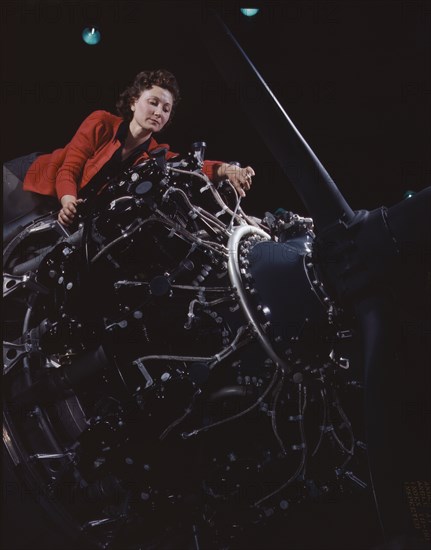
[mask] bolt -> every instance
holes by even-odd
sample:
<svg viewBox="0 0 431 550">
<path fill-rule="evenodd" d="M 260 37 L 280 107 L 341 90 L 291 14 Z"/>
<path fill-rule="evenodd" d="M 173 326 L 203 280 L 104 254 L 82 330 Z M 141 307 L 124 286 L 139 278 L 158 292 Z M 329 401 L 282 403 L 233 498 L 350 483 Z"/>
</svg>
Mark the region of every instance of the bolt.
<svg viewBox="0 0 431 550">
<path fill-rule="evenodd" d="M 289 505 L 288 501 L 284 500 L 281 500 L 279 504 L 279 505 L 282 510 L 286 510 L 287 509 Z"/>
</svg>

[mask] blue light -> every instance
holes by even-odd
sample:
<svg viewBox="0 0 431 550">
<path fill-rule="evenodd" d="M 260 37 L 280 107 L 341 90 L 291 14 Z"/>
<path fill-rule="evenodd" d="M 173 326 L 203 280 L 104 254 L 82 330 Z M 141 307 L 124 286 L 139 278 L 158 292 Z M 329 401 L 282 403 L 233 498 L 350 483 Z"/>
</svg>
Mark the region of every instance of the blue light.
<svg viewBox="0 0 431 550">
<path fill-rule="evenodd" d="M 251 17 L 255 15 L 259 12 L 259 9 L 255 8 L 241 8 L 240 10 L 242 14 L 248 17 Z"/>
<path fill-rule="evenodd" d="M 407 190 L 404 194 L 403 198 L 406 199 L 412 198 L 416 193 L 415 191 L 411 190 Z"/>
<path fill-rule="evenodd" d="M 92 26 L 93 27 L 86 27 L 82 32 L 82 38 L 85 43 L 89 45 L 95 45 L 99 43 L 101 39 L 101 35 L 99 31 L 96 27 Z"/>
</svg>

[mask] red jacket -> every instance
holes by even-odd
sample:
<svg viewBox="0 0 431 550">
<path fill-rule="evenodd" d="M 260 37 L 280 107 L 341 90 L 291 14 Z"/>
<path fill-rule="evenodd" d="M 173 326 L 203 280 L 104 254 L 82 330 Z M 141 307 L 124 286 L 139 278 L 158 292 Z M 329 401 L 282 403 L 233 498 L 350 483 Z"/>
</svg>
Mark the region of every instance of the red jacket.
<svg viewBox="0 0 431 550">
<path fill-rule="evenodd" d="M 77 192 L 85 186 L 101 169 L 122 144 L 116 137 L 116 133 L 123 119 L 105 111 L 99 110 L 90 114 L 83 122 L 70 142 L 63 148 L 57 149 L 51 153 L 39 156 L 30 167 L 25 177 L 23 184 L 23 189 L 45 195 L 57 196 L 59 200 L 64 195 L 70 195 L 77 196 Z M 210 179 L 214 179 L 216 170 L 221 161 L 204 161 L 203 171 Z M 179 155 L 170 151 L 168 144 L 158 144 L 152 136 L 148 149 L 149 153 L 160 147 L 167 148 L 166 158 L 169 159 Z M 149 158 L 148 152 L 143 152 L 133 164 L 137 164 Z"/>
</svg>

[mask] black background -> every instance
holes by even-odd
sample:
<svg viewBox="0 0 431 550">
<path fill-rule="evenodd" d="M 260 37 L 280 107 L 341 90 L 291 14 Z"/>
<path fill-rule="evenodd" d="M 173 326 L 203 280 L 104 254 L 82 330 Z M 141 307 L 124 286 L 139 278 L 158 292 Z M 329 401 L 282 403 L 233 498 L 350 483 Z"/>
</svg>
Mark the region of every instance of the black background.
<svg viewBox="0 0 431 550">
<path fill-rule="evenodd" d="M 280 206 L 305 215 L 304 207 L 251 122 L 241 110 L 241 98 L 249 92 L 238 83 L 230 90 L 209 58 L 193 20 L 204 30 L 211 13 L 208 7 L 214 8 L 228 25 L 284 108 L 333 178 L 353 209 L 390 206 L 401 200 L 406 189 L 419 190 L 429 185 L 430 165 L 430 3 L 412 0 L 398 1 L 267 1 L 255 18 L 247 19 L 240 15 L 238 2 L 210 2 L 205 6 L 199 2 L 91 1 L 26 1 L 1 2 L 2 82 L 0 102 L 2 109 L 1 154 L 4 161 L 35 151 L 48 152 L 67 143 L 85 117 L 93 110 L 102 109 L 114 112 L 117 96 L 141 70 L 165 67 L 177 76 L 183 97 L 173 122 L 157 140 L 170 143 L 173 150 L 185 154 L 196 139 L 207 141 L 207 158 L 238 161 L 253 166 L 256 172 L 253 187 L 243 204 L 245 211 L 259 216 Z M 346 539 L 339 531 L 342 522 L 347 533 L 353 527 L 339 509 L 337 514 L 323 516 L 320 520 L 342 545 Z M 82 29 L 89 24 L 97 24 L 102 34 L 101 44 L 91 47 L 81 40 Z M 369 518 L 356 518 L 354 530 L 368 540 L 376 539 L 365 532 L 376 528 Z"/>
<path fill-rule="evenodd" d="M 171 126 L 158 139 L 170 143 L 173 150 L 186 154 L 195 139 L 204 139 L 208 145 L 206 157 L 250 164 L 256 172 L 253 189 L 242 206 L 250 213 L 260 215 L 279 206 L 305 214 L 303 205 L 250 121 L 241 110 L 241 97 L 250 92 L 237 81 L 230 91 L 209 57 L 193 20 L 204 30 L 213 9 L 220 14 L 297 127 L 308 142 L 354 209 L 390 206 L 402 199 L 405 189 L 419 190 L 428 185 L 430 170 L 429 150 L 430 140 L 430 4 L 422 1 L 270 1 L 262 3 L 260 13 L 253 18 L 244 18 L 237 2 L 195 2 L 95 1 L 81 2 L 73 1 L 13 1 L 1 3 L 2 35 L 2 157 L 7 160 L 35 151 L 48 152 L 67 143 L 87 114 L 99 108 L 114 112 L 117 97 L 140 70 L 164 67 L 177 75 L 183 98 Z M 88 46 L 81 40 L 81 31 L 87 24 L 97 24 L 102 34 L 102 41 L 96 46 Z"/>
</svg>

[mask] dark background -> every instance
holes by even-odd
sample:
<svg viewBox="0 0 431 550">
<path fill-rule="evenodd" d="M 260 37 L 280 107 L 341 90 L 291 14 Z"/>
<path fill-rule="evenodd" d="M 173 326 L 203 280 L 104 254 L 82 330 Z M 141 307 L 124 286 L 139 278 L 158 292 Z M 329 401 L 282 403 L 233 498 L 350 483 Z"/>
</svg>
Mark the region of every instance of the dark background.
<svg viewBox="0 0 431 550">
<path fill-rule="evenodd" d="M 93 110 L 104 109 L 114 112 L 117 96 L 141 70 L 165 67 L 178 77 L 183 97 L 172 125 L 158 139 L 170 143 L 173 150 L 186 154 L 194 140 L 203 139 L 208 143 L 206 158 L 238 161 L 254 166 L 256 173 L 253 189 L 242 207 L 256 216 L 280 206 L 304 214 L 303 205 L 250 121 L 241 110 L 241 100 L 249 91 L 237 82 L 229 89 L 209 57 L 196 28 L 196 22 L 204 31 L 213 8 L 220 14 L 354 209 L 390 206 L 402 199 L 405 189 L 419 190 L 429 184 L 430 106 L 430 3 L 423 1 L 408 0 L 402 1 L 269 1 L 262 4 L 260 13 L 252 19 L 240 15 L 238 2 L 201 2 L 89 1 L 25 1 L 1 2 L 2 38 L 2 157 L 7 160 L 35 151 L 48 152 L 68 142 L 85 116 Z M 81 31 L 87 24 L 97 24 L 102 34 L 102 42 L 96 46 L 88 46 L 81 40 Z"/>
<path fill-rule="evenodd" d="M 204 32 L 211 15 L 208 6 L 216 10 L 228 25 L 301 133 L 306 139 L 354 209 L 393 205 L 402 199 L 407 188 L 418 191 L 430 184 L 430 103 L 431 3 L 413 0 L 397 1 L 266 1 L 255 18 L 243 18 L 237 2 L 209 2 L 205 8 L 200 2 L 90 1 L 25 1 L 0 2 L 2 56 L 0 104 L 2 108 L 1 153 L 3 161 L 36 151 L 48 152 L 67 144 L 83 119 L 93 110 L 104 109 L 114 112 L 117 96 L 142 69 L 168 68 L 177 76 L 183 97 L 173 122 L 158 139 L 170 143 L 173 150 L 186 154 L 195 139 L 207 141 L 207 158 L 239 161 L 253 166 L 256 172 L 253 188 L 242 205 L 248 213 L 258 215 L 281 206 L 299 213 L 307 212 L 251 122 L 241 110 L 241 100 L 250 92 L 237 81 L 230 90 L 209 58 L 196 27 L 196 21 Z M 332 531 L 342 547 L 346 539 L 339 529 L 355 532 L 358 548 L 363 540 L 375 540 L 375 519 L 357 515 L 353 526 L 349 507 L 334 514 L 319 515 L 320 526 L 313 517 L 311 529 Z M 87 46 L 81 39 L 82 28 L 90 24 L 98 25 L 103 37 L 98 46 Z"/>
</svg>

